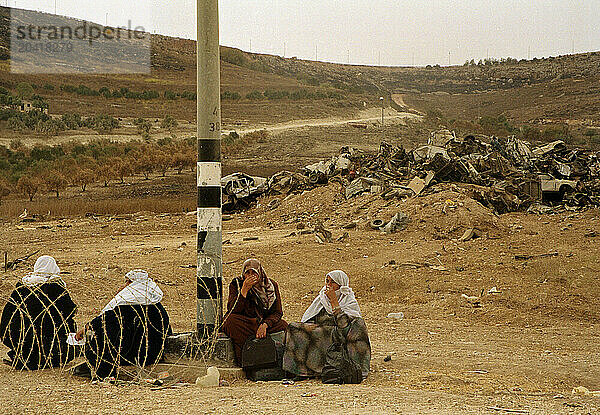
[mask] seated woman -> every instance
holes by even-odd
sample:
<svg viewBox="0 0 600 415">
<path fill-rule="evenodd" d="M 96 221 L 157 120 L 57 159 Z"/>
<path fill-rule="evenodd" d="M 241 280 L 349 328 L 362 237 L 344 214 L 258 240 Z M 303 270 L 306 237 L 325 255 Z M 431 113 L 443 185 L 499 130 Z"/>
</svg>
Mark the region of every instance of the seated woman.
<svg viewBox="0 0 600 415">
<path fill-rule="evenodd" d="M 106 305 L 99 316 L 95 318 L 76 334 L 75 339 L 80 340 L 86 337 L 84 350 L 88 365 L 94 377 L 104 378 L 115 375 L 119 366 L 126 365 L 144 366 L 158 362 L 162 355 L 166 338 L 170 331 L 169 316 L 161 303 L 163 292 L 144 270 L 132 270 L 125 275 L 126 283 L 122 290 Z"/>
<path fill-rule="evenodd" d="M 353 360 L 361 367 L 364 380 L 368 375 L 370 366 L 371 350 L 367 329 L 353 291 L 349 286 L 349 278 L 344 272 L 339 270 L 327 273 L 325 285 L 303 316 L 300 323 L 290 323 L 288 327 L 283 364 L 283 369 L 298 376 L 305 377 L 320 377 L 325 361 L 325 354 L 332 341 L 332 332 L 336 326 L 345 337 L 349 356 Z"/>
<path fill-rule="evenodd" d="M 232 339 L 237 362 L 241 364 L 241 350 L 247 339 L 252 337 L 263 338 L 268 334 L 286 331 L 287 323 L 282 319 L 283 313 L 280 293 L 276 282 L 268 278 L 260 262 L 256 259 L 248 259 L 243 264 L 241 276 L 233 279 L 229 287 L 229 293 L 226 318 L 221 329 L 226 335 Z"/>
<path fill-rule="evenodd" d="M 77 308 L 71 298 L 64 282 L 60 276 L 60 270 L 56 263 L 55 259 L 49 256 L 41 256 L 35 263 L 33 272 L 25 276 L 16 286 L 3 310 L 0 322 L 0 336 L 3 343 L 10 349 L 8 355 L 10 359 L 5 362 L 20 370 L 25 369 L 34 370 L 61 366 L 74 358 L 74 349 L 67 344 L 68 333 L 76 331 L 76 324 L 74 320 Z"/>
</svg>

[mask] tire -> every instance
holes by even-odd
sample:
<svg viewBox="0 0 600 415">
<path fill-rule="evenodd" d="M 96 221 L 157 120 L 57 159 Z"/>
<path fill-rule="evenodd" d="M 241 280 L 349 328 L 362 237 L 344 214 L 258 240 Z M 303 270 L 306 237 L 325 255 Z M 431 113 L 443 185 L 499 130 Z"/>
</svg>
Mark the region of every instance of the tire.
<svg viewBox="0 0 600 415">
<path fill-rule="evenodd" d="M 375 219 L 370 222 L 370 227 L 375 230 L 379 229 L 386 224 L 385 223 L 383 220 L 379 219 Z"/>
</svg>

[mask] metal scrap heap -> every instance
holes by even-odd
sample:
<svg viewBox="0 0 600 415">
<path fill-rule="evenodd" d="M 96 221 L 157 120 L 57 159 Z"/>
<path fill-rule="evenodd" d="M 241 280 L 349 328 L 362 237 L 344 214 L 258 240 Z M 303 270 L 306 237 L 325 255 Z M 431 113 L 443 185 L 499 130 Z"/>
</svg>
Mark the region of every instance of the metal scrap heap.
<svg viewBox="0 0 600 415">
<path fill-rule="evenodd" d="M 451 132 L 435 132 L 428 144 L 409 151 L 383 142 L 377 153 L 367 153 L 346 147 L 342 148 L 339 155 L 329 160 L 307 166 L 302 170 L 311 186 L 339 177 L 345 185 L 346 199 L 364 192 L 380 193 L 385 199 L 417 196 L 436 183 L 447 182 L 458 183 L 469 192 L 470 196 L 499 213 L 528 210 L 532 212 L 541 213 L 555 210 L 559 206 L 574 209 L 588 205 L 600 205 L 600 167 L 599 154 L 587 150 L 571 149 L 560 140 L 533 149 L 529 143 L 514 137 L 503 138 L 469 135 L 460 140 Z"/>
</svg>

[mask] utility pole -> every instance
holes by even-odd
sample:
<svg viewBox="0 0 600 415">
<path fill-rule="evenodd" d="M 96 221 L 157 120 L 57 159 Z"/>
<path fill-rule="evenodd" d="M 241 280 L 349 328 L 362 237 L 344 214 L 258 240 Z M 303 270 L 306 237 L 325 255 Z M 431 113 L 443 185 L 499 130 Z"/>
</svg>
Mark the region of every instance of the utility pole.
<svg viewBox="0 0 600 415">
<path fill-rule="evenodd" d="M 449 50 L 448 55 L 448 66 L 451 66 L 451 53 Z"/>
<path fill-rule="evenodd" d="M 315 62 L 318 61 L 318 45 L 315 45 Z"/>
<path fill-rule="evenodd" d="M 221 203 L 222 191 L 220 182 L 221 178 L 221 115 L 220 92 L 220 68 L 218 0 L 197 0 L 197 29 L 198 33 L 197 52 L 197 124 L 198 150 L 197 177 L 198 194 L 197 213 L 197 331 L 200 338 L 215 338 L 222 321 L 222 222 Z"/>
</svg>

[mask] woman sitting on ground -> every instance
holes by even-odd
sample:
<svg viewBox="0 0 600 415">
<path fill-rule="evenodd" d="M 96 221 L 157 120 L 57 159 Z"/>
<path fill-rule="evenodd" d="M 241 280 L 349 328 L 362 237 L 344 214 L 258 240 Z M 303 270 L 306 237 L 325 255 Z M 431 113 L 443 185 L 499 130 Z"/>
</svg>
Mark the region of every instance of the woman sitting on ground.
<svg viewBox="0 0 600 415">
<path fill-rule="evenodd" d="M 223 332 L 232 339 L 237 362 L 241 364 L 241 351 L 244 344 L 249 338 L 264 338 L 266 335 L 285 331 L 288 325 L 282 318 L 283 314 L 281 298 L 278 286 L 276 282 L 268 278 L 260 262 L 256 259 L 248 259 L 243 264 L 241 276 L 233 279 L 229 287 L 229 293 L 226 318 L 222 327 Z"/>
<path fill-rule="evenodd" d="M 56 263 L 55 259 L 49 256 L 41 256 L 35 263 L 33 272 L 25 276 L 16 286 L 3 310 L 0 322 L 0 336 L 3 343 L 10 349 L 8 353 L 9 359 L 4 362 L 20 370 L 24 369 L 35 370 L 63 365 L 74 358 L 74 348 L 67 345 L 68 333 L 76 331 L 76 324 L 74 320 L 77 308 L 71 298 L 64 282 L 60 276 L 60 270 Z"/>
<path fill-rule="evenodd" d="M 125 275 L 126 284 L 104 308 L 99 316 L 94 319 L 76 334 L 75 339 L 82 340 L 85 336 L 85 344 L 84 349 L 89 368 L 94 377 L 103 378 L 115 375 L 119 366 L 128 365 L 133 365 L 141 367 L 158 362 L 162 356 L 166 338 L 170 333 L 169 316 L 161 303 L 163 292 L 144 270 L 132 270 Z"/>
<path fill-rule="evenodd" d="M 325 361 L 325 354 L 332 341 L 332 332 L 337 327 L 345 338 L 349 357 L 361 367 L 363 379 L 368 376 L 370 366 L 371 350 L 367 329 L 355 296 L 349 285 L 349 278 L 344 272 L 339 270 L 327 273 L 325 284 L 311 305 L 304 314 L 300 323 L 290 323 L 287 331 L 285 353 L 283 359 L 283 370 L 301 377 L 317 377 L 321 375 Z"/>
</svg>

